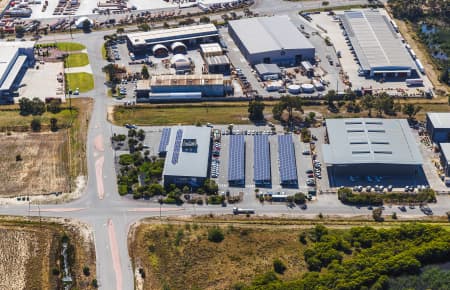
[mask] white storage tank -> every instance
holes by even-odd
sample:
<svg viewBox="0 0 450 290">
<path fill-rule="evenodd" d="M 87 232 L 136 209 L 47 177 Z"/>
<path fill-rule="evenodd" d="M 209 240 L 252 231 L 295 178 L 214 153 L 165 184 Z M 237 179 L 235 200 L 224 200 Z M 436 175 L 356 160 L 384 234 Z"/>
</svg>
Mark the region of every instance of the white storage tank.
<svg viewBox="0 0 450 290">
<path fill-rule="evenodd" d="M 313 93 L 314 91 L 314 85 L 310 84 L 302 84 L 301 87 L 302 92 L 305 93 Z"/>
<path fill-rule="evenodd" d="M 289 85 L 288 88 L 288 92 L 292 94 L 297 94 L 301 93 L 301 89 L 300 85 L 299 85 L 291 84 L 293 85 Z"/>
</svg>

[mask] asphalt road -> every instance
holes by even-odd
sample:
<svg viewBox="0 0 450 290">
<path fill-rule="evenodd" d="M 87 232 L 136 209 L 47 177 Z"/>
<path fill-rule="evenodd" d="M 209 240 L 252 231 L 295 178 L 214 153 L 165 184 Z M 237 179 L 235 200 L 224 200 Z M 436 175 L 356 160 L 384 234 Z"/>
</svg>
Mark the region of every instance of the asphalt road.
<svg viewBox="0 0 450 290">
<path fill-rule="evenodd" d="M 156 217 L 160 215 L 160 206 L 156 204 L 119 196 L 117 192 L 114 164 L 114 153 L 110 145 L 109 139 L 113 131 L 122 130 L 114 127 L 106 120 L 107 106 L 116 102 L 106 95 L 105 78 L 100 69 L 107 63 L 101 58 L 100 53 L 104 35 L 112 33 L 112 31 L 101 31 L 88 34 L 73 34 L 73 40 L 69 34 L 44 36 L 39 42 L 60 41 L 73 41 L 85 44 L 89 54 L 95 82 L 95 89 L 79 97 L 94 97 L 95 103 L 89 127 L 87 145 L 88 181 L 85 192 L 80 199 L 68 203 L 56 205 L 31 205 L 30 210 L 28 204 L 18 205 L 7 205 L 0 207 L 0 215 L 35 216 L 58 217 L 78 219 L 91 225 L 93 230 L 96 250 L 97 276 L 101 289 L 110 290 L 134 289 L 134 280 L 127 245 L 127 237 L 130 225 L 139 220 L 146 217 Z M 297 207 L 289 208 L 283 204 L 259 203 L 252 194 L 247 193 L 240 207 L 253 207 L 258 215 L 274 216 L 289 215 L 313 217 L 322 214 L 350 216 L 372 213 L 365 208 L 360 209 L 343 205 L 338 201 L 335 195 L 330 194 L 319 195 L 316 201 L 309 204 L 307 210 L 302 210 Z M 319 7 L 322 1 L 295 2 L 286 2 L 278 0 L 256 0 L 254 10 L 262 12 L 266 11 L 277 14 L 287 14 L 300 7 Z M 218 206 L 197 206 L 187 205 L 182 207 L 162 206 L 161 210 L 162 216 L 199 215 L 214 213 L 216 215 L 231 214 L 231 208 Z M 450 206 L 450 197 L 439 197 L 438 203 L 430 206 L 436 215 L 444 215 Z M 389 214 L 396 210 L 399 217 L 423 217 L 424 215 L 417 209 L 400 212 L 395 208 L 386 207 L 385 214 Z M 342 0 L 335 3 L 343 5 L 359 3 L 364 1 L 354 1 Z"/>
</svg>

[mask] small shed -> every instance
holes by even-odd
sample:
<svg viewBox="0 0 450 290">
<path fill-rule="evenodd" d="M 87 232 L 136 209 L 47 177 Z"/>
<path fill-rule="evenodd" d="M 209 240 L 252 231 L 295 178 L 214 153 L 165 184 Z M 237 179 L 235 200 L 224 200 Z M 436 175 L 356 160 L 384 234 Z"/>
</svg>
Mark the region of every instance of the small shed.
<svg viewBox="0 0 450 290">
<path fill-rule="evenodd" d="M 219 43 L 203 43 L 205 44 L 200 44 L 200 51 L 202 55 L 204 58 L 214 56 L 218 56 L 223 54 L 223 50 Z"/>
<path fill-rule="evenodd" d="M 276 80 L 280 79 L 282 74 L 280 69 L 277 64 L 270 64 L 263 63 L 255 65 L 255 69 L 258 75 L 261 79 L 265 81 L 270 80 Z"/>
</svg>

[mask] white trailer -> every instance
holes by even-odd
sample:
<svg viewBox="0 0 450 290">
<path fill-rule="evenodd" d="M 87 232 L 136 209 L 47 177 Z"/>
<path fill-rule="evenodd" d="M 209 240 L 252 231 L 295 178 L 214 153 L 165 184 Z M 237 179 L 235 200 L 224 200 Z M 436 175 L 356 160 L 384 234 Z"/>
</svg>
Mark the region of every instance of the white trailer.
<svg viewBox="0 0 450 290">
<path fill-rule="evenodd" d="M 415 59 L 415 62 L 419 70 L 422 74 L 425 74 L 425 69 L 423 65 L 422 64 L 419 59 Z"/>
<path fill-rule="evenodd" d="M 253 209 L 247 209 L 234 207 L 233 210 L 233 214 L 237 215 L 240 214 L 254 214 L 255 212 L 255 210 Z"/>
<path fill-rule="evenodd" d="M 405 81 L 407 86 L 423 86 L 423 79 L 417 78 L 419 79 L 406 79 Z"/>
</svg>

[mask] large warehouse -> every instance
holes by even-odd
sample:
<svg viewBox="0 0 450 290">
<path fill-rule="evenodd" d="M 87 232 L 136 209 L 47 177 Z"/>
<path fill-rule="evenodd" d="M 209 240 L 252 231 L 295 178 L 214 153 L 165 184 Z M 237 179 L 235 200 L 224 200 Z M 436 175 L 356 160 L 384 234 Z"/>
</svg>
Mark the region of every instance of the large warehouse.
<svg viewBox="0 0 450 290">
<path fill-rule="evenodd" d="M 351 176 L 409 176 L 413 177 L 421 172 L 422 160 L 421 154 L 416 143 L 406 119 L 382 119 L 350 118 L 348 119 L 326 119 L 326 127 L 329 144 L 323 144 L 322 147 L 324 160 L 329 170 L 333 175 L 350 177 Z"/>
<path fill-rule="evenodd" d="M 426 127 L 429 135 L 432 141 L 438 144 L 446 142 L 450 142 L 450 113 L 443 113 L 431 112 L 426 114 Z"/>
<path fill-rule="evenodd" d="M 287 16 L 275 16 L 271 17 L 263 17 L 242 19 L 229 22 L 229 33 L 249 63 L 253 65 L 260 63 L 274 63 L 285 66 L 292 66 L 298 64 L 303 60 L 313 60 L 315 56 L 315 49 L 309 41 L 297 28 L 290 20 Z"/>
<path fill-rule="evenodd" d="M 376 10 L 360 10 L 356 11 L 345 11 L 341 19 L 348 38 L 355 52 L 363 72 L 371 77 L 377 76 L 402 77 L 409 77 L 411 74 L 413 63 L 411 58 L 408 54 L 405 47 L 401 42 L 400 35 L 395 32 L 387 17 Z"/>
<path fill-rule="evenodd" d="M 0 49 L 1 53 L 0 56 L 0 103 L 9 103 L 13 102 L 13 93 L 17 88 L 27 68 L 34 65 L 35 61 L 34 54 L 34 42 L 30 41 L 26 41 L 22 42 L 0 42 Z"/>
<path fill-rule="evenodd" d="M 130 33 L 126 35 L 129 49 L 136 53 L 149 53 L 158 49 L 169 50 L 169 48 L 174 48 L 172 44 L 179 44 L 192 45 L 196 43 L 211 42 L 218 39 L 218 29 L 212 24 L 201 24 L 203 25 L 185 26 L 169 29 L 153 30 L 146 32 L 142 32 Z"/>
<path fill-rule="evenodd" d="M 211 129 L 207 127 L 185 126 L 171 127 L 168 143 L 165 148 L 166 152 L 166 156 L 163 173 L 163 181 L 165 187 L 174 184 L 181 187 L 186 185 L 195 188 L 203 186 L 208 174 L 211 137 Z"/>
</svg>

